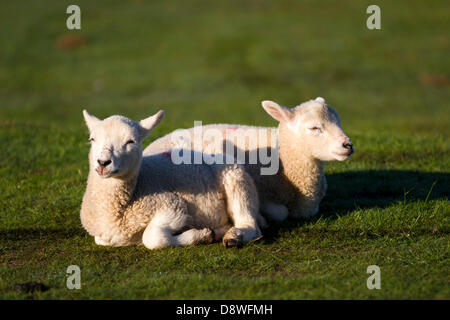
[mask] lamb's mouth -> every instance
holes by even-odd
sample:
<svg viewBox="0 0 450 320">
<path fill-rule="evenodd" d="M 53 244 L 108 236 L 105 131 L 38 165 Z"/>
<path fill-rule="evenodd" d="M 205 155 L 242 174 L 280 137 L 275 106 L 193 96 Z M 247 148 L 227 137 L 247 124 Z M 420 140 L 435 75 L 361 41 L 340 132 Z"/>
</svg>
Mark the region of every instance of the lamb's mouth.
<svg viewBox="0 0 450 320">
<path fill-rule="evenodd" d="M 350 157 L 353 153 L 353 150 L 350 150 L 350 151 L 343 153 L 341 153 L 333 152 L 333 155 L 339 160 L 345 160 Z"/>
<path fill-rule="evenodd" d="M 118 169 L 111 171 L 110 171 L 106 168 L 99 167 L 95 169 L 99 176 L 103 178 L 107 178 L 112 176 L 116 174 L 119 170 Z"/>
</svg>

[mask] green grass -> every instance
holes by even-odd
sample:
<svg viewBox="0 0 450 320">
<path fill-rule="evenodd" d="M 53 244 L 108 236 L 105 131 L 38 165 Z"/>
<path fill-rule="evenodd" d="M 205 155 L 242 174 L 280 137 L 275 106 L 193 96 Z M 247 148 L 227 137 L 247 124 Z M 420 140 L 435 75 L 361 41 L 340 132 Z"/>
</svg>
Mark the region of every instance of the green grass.
<svg viewBox="0 0 450 320">
<path fill-rule="evenodd" d="M 82 31 L 69 31 L 65 28 L 66 8 L 72 1 L 1 1 L 0 10 L 0 298 L 24 299 L 137 298 L 166 299 L 325 299 L 336 298 L 353 299 L 450 298 L 449 279 L 450 108 L 449 1 L 378 1 L 382 11 L 382 30 L 370 31 L 365 26 L 367 1 L 253 1 L 202 2 L 198 1 L 110 1 L 106 2 L 78 1 L 82 14 Z M 291 107 L 321 95 L 340 112 L 344 131 L 351 137 L 357 151 L 348 162 L 326 164 L 329 189 L 317 217 L 308 221 L 288 221 L 270 226 L 263 239 L 239 249 L 225 249 L 221 244 L 150 251 L 142 247 L 108 248 L 97 246 L 80 225 L 79 211 L 88 171 L 88 136 L 81 112 L 84 107 L 100 118 L 119 113 L 137 120 L 149 116 L 161 107 L 167 111 L 166 117 L 146 143 L 177 128 L 192 126 L 194 120 L 264 125 L 276 124 L 260 107 L 260 101 L 268 98 Z M 66 289 L 66 267 L 73 264 L 81 266 L 82 290 Z M 375 264 L 381 267 L 381 290 L 368 290 L 366 268 Z M 24 293 L 14 285 L 35 280 L 51 287 L 47 292 Z M 75 43 L 67 48 L 63 41 Z"/>
</svg>

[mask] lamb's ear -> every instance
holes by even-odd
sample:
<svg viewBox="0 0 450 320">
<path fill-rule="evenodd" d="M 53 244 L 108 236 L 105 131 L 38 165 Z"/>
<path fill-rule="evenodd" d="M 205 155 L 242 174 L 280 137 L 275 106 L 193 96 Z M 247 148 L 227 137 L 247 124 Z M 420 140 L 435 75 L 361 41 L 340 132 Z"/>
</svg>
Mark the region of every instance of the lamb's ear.
<svg viewBox="0 0 450 320">
<path fill-rule="evenodd" d="M 318 102 L 322 103 L 323 105 L 325 103 L 325 99 L 321 97 L 317 97 L 315 100 Z"/>
<path fill-rule="evenodd" d="M 279 122 L 289 122 L 294 119 L 295 115 L 291 110 L 285 107 L 281 106 L 273 101 L 265 100 L 266 101 L 262 101 L 262 105 L 266 112 Z"/>
<path fill-rule="evenodd" d="M 90 132 L 91 130 L 92 132 L 92 128 L 101 121 L 101 120 L 91 114 L 85 110 L 83 110 L 83 115 L 87 126 Z"/>
<path fill-rule="evenodd" d="M 160 110 L 154 115 L 145 119 L 140 121 L 139 124 L 139 132 L 141 139 L 142 140 L 149 135 L 152 130 L 157 126 L 164 116 L 164 110 Z"/>
</svg>

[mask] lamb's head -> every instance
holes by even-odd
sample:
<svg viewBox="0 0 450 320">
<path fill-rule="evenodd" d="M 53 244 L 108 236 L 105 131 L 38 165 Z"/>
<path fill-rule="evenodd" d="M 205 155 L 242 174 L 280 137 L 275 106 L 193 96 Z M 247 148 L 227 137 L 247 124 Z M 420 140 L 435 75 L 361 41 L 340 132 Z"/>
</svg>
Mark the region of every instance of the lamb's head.
<svg viewBox="0 0 450 320">
<path fill-rule="evenodd" d="M 294 146 L 299 145 L 302 153 L 306 153 L 316 159 L 323 161 L 339 160 L 340 161 L 346 160 L 353 152 L 353 146 L 351 140 L 346 136 L 341 127 L 340 123 L 340 119 L 335 109 L 325 103 L 323 98 L 319 97 L 314 100 L 307 101 L 294 108 L 290 109 L 279 105 L 272 101 L 263 101 L 262 106 L 272 117 L 280 122 L 280 126 L 290 133 L 290 140 Z"/>
<path fill-rule="evenodd" d="M 91 149 L 89 155 L 90 166 L 91 170 L 95 170 L 99 176 L 103 178 L 116 177 L 121 177 L 125 178 L 132 174 L 136 173 L 139 168 L 142 158 L 142 142 L 150 133 L 156 125 L 160 122 L 164 115 L 163 109 L 154 115 L 139 122 L 136 122 L 122 116 L 115 115 L 105 119 L 101 120 L 90 114 L 85 109 L 83 113 L 87 126 L 90 132 Z"/>
</svg>

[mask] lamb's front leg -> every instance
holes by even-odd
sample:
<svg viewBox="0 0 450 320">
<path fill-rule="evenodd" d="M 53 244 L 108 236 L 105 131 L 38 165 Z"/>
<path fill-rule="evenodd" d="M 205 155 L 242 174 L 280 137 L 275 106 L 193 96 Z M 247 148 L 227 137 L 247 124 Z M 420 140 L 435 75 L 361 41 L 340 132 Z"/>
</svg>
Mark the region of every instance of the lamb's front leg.
<svg viewBox="0 0 450 320">
<path fill-rule="evenodd" d="M 294 208 L 289 212 L 290 216 L 296 219 L 306 219 L 310 218 L 316 214 L 319 210 L 319 207 L 321 198 L 309 197 L 304 197 L 304 196 L 299 198 Z"/>
<path fill-rule="evenodd" d="M 241 166 L 232 166 L 223 174 L 223 183 L 226 194 L 229 213 L 233 222 L 233 227 L 227 231 L 223 238 L 223 244 L 227 247 L 239 246 L 252 240 L 261 237 L 260 227 L 265 227 L 266 223 L 265 219 L 259 214 L 259 201 L 257 191 L 252 179 Z"/>
<path fill-rule="evenodd" d="M 319 181 L 319 185 L 317 186 L 317 190 L 314 194 L 310 195 L 303 195 L 299 197 L 295 207 L 291 209 L 290 216 L 296 218 L 302 218 L 307 219 L 317 214 L 319 210 L 320 203 L 326 193 L 327 187 L 327 182 L 325 176 L 326 175 L 322 175 Z"/>
<path fill-rule="evenodd" d="M 177 212 L 168 210 L 164 210 L 157 213 L 146 228 L 142 237 L 142 241 L 145 246 L 150 249 L 156 249 L 166 247 L 185 246 L 199 244 L 208 244 L 214 242 L 214 233 L 210 228 L 198 229 L 193 228 L 174 236 L 174 232 L 184 229 L 188 224 L 188 216 L 184 213 Z"/>
<path fill-rule="evenodd" d="M 192 228 L 174 237 L 177 245 L 182 246 L 201 244 L 210 244 L 214 242 L 215 238 L 215 234 L 213 230 L 209 228 L 197 229 Z"/>
<path fill-rule="evenodd" d="M 284 221 L 288 216 L 289 212 L 286 206 L 267 201 L 263 203 L 261 207 L 261 211 L 268 217 L 273 220 L 279 222 Z"/>
</svg>

